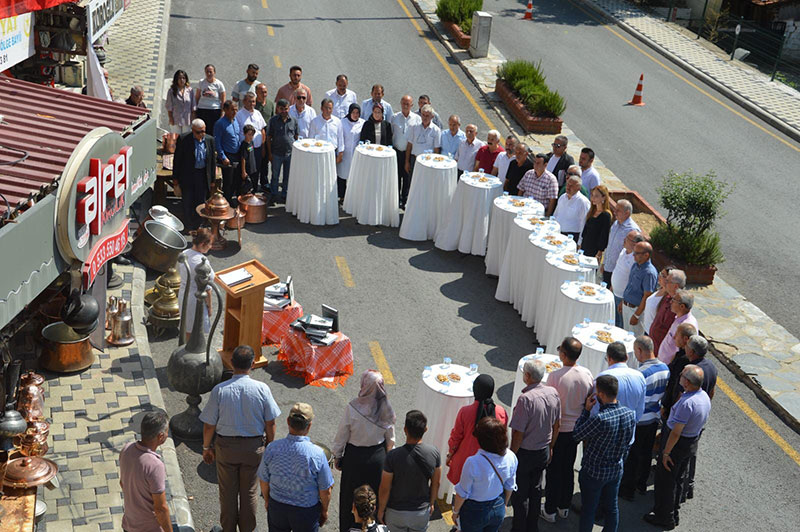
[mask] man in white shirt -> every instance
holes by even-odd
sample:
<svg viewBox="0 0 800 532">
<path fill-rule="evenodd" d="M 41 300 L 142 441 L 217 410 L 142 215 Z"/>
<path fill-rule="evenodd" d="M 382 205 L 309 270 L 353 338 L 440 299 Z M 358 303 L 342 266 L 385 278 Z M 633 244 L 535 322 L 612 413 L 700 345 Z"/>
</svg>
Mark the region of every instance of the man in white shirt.
<svg viewBox="0 0 800 532">
<path fill-rule="evenodd" d="M 562 233 L 572 237 L 576 244 L 583 229 L 587 214 L 590 208 L 590 200 L 580 193 L 581 183 L 581 178 L 577 176 L 570 176 L 566 183 L 566 192 L 558 198 L 553 216 L 560 225 Z"/>
<path fill-rule="evenodd" d="M 332 100 L 328 98 L 323 98 L 321 105 L 321 115 L 314 118 L 310 124 L 309 133 L 309 137 L 327 141 L 333 144 L 336 148 L 337 155 L 336 160 L 337 164 L 342 160 L 344 149 L 344 139 L 342 125 L 340 119 L 332 115 L 333 111 L 333 104 Z"/>
<path fill-rule="evenodd" d="M 517 139 L 512 135 L 508 135 L 505 142 L 505 151 L 497 155 L 491 173 L 499 178 L 503 182 L 505 181 L 506 175 L 511 161 L 515 159 L 515 154 Z"/>
<path fill-rule="evenodd" d="M 253 126 L 256 131 L 253 141 L 253 147 L 256 153 L 256 163 L 258 176 L 253 184 L 254 188 L 258 186 L 261 178 L 260 177 L 263 171 L 263 164 L 266 151 L 265 143 L 266 137 L 266 123 L 261 112 L 255 109 L 256 95 L 252 92 L 246 92 L 243 94 L 242 107 L 235 116 L 235 120 L 238 124 L 239 128 L 239 137 L 240 143 L 244 138 L 244 126 L 249 124 Z"/>
<path fill-rule="evenodd" d="M 418 99 L 418 110 L 414 112 L 421 117 L 422 108 L 426 105 L 432 105 L 432 102 L 429 96 L 423 93 Z M 440 130 L 444 130 L 444 127 L 441 121 L 438 113 L 434 110 L 434 115 L 432 121 Z"/>
<path fill-rule="evenodd" d="M 348 88 L 348 77 L 344 74 L 339 74 L 336 79 L 336 87 L 326 92 L 325 96 L 333 101 L 333 115 L 340 119 L 340 120 L 347 116 L 350 104 L 358 103 L 356 93 Z"/>
<path fill-rule="evenodd" d="M 557 177 L 559 188 L 564 185 L 566 171 L 570 165 L 575 164 L 574 159 L 567 152 L 568 139 L 563 134 L 555 137 L 554 141 L 551 145 L 553 150 L 547 156 L 547 170 Z"/>
<path fill-rule="evenodd" d="M 611 285 L 615 300 L 615 308 L 620 307 L 625 289 L 627 286 L 631 268 L 635 258 L 633 252 L 635 245 L 639 242 L 645 241 L 644 237 L 639 230 L 630 230 L 626 236 L 623 243 L 623 247 L 617 258 L 615 267 L 611 275 Z"/>
<path fill-rule="evenodd" d="M 393 145 L 397 155 L 398 173 L 398 190 L 400 198 L 400 206 L 404 207 L 406 196 L 403 195 L 403 190 L 408 191 L 410 180 L 409 174 L 406 170 L 405 165 L 408 140 L 415 125 L 421 124 L 421 117 L 415 113 L 411 112 L 413 101 L 411 95 L 405 95 L 400 99 L 401 111 L 391 116 L 390 122 L 392 127 L 393 139 Z"/>
<path fill-rule="evenodd" d="M 435 153 L 440 153 L 441 149 L 441 131 L 432 121 L 434 114 L 433 106 L 427 105 L 422 108 L 421 119 L 421 123 L 414 126 L 408 136 L 408 146 L 406 150 L 405 165 L 405 169 L 408 174 L 408 178 L 407 182 L 409 189 L 413 173 L 413 169 L 415 162 L 417 156 L 422 154 L 429 150 Z M 408 190 L 405 186 L 402 193 L 404 201 L 408 195 Z"/>
<path fill-rule="evenodd" d="M 317 116 L 315 110 L 311 107 L 306 105 L 307 95 L 305 89 L 300 88 L 295 93 L 295 99 L 296 103 L 289 108 L 289 116 L 293 117 L 297 121 L 298 129 L 298 138 L 302 137 L 304 138 L 309 137 L 309 132 L 311 121 Z"/>
<path fill-rule="evenodd" d="M 256 87 L 262 83 L 257 80 L 259 69 L 259 65 L 252 63 L 248 65 L 246 72 L 247 77 L 237 82 L 234 87 L 231 94 L 231 98 L 234 102 L 238 102 L 244 99 L 245 94 L 250 93 L 255 94 Z"/>
<path fill-rule="evenodd" d="M 593 162 L 595 157 L 595 152 L 590 148 L 586 147 L 581 150 L 578 163 L 582 171 L 581 177 L 583 184 L 588 192 L 591 193 L 591 190 L 602 183 L 602 179 L 597 171 L 593 166 Z"/>
<path fill-rule="evenodd" d="M 372 86 L 371 94 L 371 98 L 363 101 L 361 105 L 361 116 L 367 119 L 371 116 L 373 107 L 376 103 L 380 103 L 382 105 L 384 112 L 384 117 L 389 117 L 393 116 L 392 106 L 383 99 L 384 91 L 384 87 L 378 83 Z"/>
<path fill-rule="evenodd" d="M 474 124 L 468 124 L 465 129 L 465 139 L 459 145 L 455 158 L 458 162 L 458 170 L 461 172 L 472 172 L 475 165 L 475 157 L 478 151 L 486 143 L 476 138 L 478 130 Z"/>
</svg>

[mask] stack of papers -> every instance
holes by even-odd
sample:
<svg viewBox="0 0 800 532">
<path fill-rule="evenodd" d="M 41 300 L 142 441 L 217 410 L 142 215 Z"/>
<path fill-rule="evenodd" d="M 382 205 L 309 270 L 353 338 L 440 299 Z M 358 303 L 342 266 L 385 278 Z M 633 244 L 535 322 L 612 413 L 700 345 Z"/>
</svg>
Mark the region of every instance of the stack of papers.
<svg viewBox="0 0 800 532">
<path fill-rule="evenodd" d="M 265 288 L 265 300 L 266 296 L 275 297 L 284 297 L 288 292 L 288 287 L 286 283 L 276 283 Z"/>
<path fill-rule="evenodd" d="M 331 345 L 336 338 L 336 336 L 329 333 L 333 325 L 333 320 L 315 315 L 310 315 L 306 315 L 293 322 L 291 326 L 298 330 L 304 331 L 307 337 L 312 343 L 316 343 L 322 345 Z"/>
<path fill-rule="evenodd" d="M 291 302 L 288 298 L 284 297 L 274 297 L 265 295 L 264 300 L 264 310 L 277 311 L 281 310 L 288 306 Z"/>
<path fill-rule="evenodd" d="M 220 280 L 230 287 L 235 286 L 244 282 L 251 280 L 254 276 L 244 268 L 240 268 L 224 274 L 219 275 Z"/>
</svg>

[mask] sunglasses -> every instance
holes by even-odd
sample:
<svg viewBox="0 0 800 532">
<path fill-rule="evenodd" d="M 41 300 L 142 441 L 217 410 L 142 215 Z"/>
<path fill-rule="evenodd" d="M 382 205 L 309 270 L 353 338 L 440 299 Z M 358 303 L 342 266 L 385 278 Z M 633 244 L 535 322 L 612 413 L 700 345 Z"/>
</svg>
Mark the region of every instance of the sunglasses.
<svg viewBox="0 0 800 532">
<path fill-rule="evenodd" d="M 298 96 L 295 98 L 305 100 L 308 98 L 305 96 Z"/>
<path fill-rule="evenodd" d="M 562 147 L 566 146 L 564 145 L 566 144 L 554 143 L 553 142 L 552 147 L 558 148 Z"/>
</svg>

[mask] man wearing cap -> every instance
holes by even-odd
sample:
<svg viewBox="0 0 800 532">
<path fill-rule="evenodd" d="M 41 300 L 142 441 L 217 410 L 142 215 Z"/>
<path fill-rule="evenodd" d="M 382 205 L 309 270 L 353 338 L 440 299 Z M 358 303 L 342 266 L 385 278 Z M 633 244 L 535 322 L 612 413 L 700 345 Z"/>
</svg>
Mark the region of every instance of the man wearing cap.
<svg viewBox="0 0 800 532">
<path fill-rule="evenodd" d="M 263 455 L 258 471 L 264 503 L 268 514 L 269 530 L 288 530 L 316 532 L 328 519 L 328 508 L 332 492 L 333 478 L 327 459 L 322 449 L 313 443 L 308 436 L 314 416 L 312 407 L 305 403 L 294 403 L 287 419 L 289 434 L 286 438 L 277 440 L 269 444 Z"/>
<path fill-rule="evenodd" d="M 254 351 L 250 346 L 241 345 L 233 350 L 232 358 L 233 374 L 232 378 L 215 386 L 200 417 L 204 424 L 203 433 L 203 462 L 210 464 L 216 461 L 220 506 L 220 522 L 224 531 L 233 531 L 248 532 L 256 529 L 256 510 L 258 487 L 256 475 L 264 446 L 273 440 L 275 435 L 275 419 L 281 414 L 267 384 L 250 378 L 249 375 L 254 358 Z"/>
</svg>

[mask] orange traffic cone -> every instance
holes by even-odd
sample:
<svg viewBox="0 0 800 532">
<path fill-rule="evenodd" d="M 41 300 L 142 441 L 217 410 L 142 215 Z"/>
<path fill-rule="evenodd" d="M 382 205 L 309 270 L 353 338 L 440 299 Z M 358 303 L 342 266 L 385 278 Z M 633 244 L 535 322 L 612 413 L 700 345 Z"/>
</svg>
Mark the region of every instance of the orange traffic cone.
<svg viewBox="0 0 800 532">
<path fill-rule="evenodd" d="M 642 97 L 643 81 L 643 74 L 641 74 L 635 93 L 632 100 L 628 102 L 628 105 L 640 106 L 644 106 L 645 104 Z"/>
<path fill-rule="evenodd" d="M 523 19 L 530 20 L 532 20 L 532 0 L 529 0 L 527 4 L 527 8 L 524 16 Z"/>
</svg>

